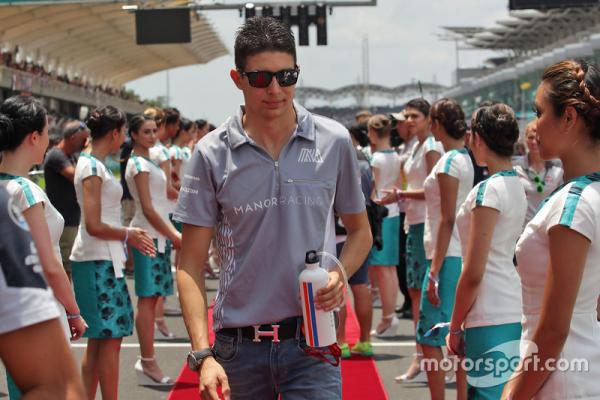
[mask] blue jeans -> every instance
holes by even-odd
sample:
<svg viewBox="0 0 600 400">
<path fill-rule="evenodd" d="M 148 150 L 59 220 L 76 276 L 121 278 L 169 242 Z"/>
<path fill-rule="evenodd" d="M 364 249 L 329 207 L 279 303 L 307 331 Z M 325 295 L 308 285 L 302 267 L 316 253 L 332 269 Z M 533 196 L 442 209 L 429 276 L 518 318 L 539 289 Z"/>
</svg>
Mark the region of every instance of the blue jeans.
<svg viewBox="0 0 600 400">
<path fill-rule="evenodd" d="M 306 343 L 304 336 L 300 334 L 301 321 L 298 326 L 295 338 L 283 340 L 276 344 L 267 339 L 257 343 L 242 337 L 240 332 L 236 337 L 217 332 L 214 347 L 217 361 L 221 364 L 226 372 L 230 386 L 232 400 L 276 400 L 280 394 L 282 400 L 334 400 L 342 398 L 341 380 L 340 369 L 305 353 Z"/>
</svg>

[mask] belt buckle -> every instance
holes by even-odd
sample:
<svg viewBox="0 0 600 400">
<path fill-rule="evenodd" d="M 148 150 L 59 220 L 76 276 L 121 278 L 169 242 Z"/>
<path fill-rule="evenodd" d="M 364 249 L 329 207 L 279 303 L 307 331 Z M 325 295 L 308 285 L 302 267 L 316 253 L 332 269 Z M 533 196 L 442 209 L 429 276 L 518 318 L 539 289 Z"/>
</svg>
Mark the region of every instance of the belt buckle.
<svg viewBox="0 0 600 400">
<path fill-rule="evenodd" d="M 254 337 L 253 342 L 261 342 L 261 337 L 272 337 L 272 342 L 277 343 L 281 342 L 280 341 L 278 336 L 278 332 L 280 325 L 272 325 L 270 326 L 274 329 L 271 331 L 261 331 L 260 328 L 261 325 L 253 325 L 254 331 Z"/>
</svg>

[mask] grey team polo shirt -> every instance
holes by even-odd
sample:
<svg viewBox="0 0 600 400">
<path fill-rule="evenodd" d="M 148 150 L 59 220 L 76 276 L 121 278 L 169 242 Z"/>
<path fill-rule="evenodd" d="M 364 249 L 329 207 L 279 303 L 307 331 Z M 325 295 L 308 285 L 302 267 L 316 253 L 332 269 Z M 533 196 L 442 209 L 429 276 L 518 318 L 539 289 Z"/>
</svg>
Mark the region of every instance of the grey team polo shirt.
<svg viewBox="0 0 600 400">
<path fill-rule="evenodd" d="M 214 309 L 214 330 L 277 322 L 285 318 L 302 315 L 299 293 L 298 277 L 304 266 L 305 253 L 309 250 L 324 250 L 335 254 L 334 211 L 339 214 L 361 213 L 365 208 L 356 156 L 348 131 L 339 123 L 324 117 L 313 115 L 295 103 L 298 125 L 290 140 L 282 149 L 279 160 L 275 161 L 246 134 L 242 124 L 243 108 L 223 125 L 200 140 L 197 144 L 184 175 L 174 219 L 187 224 L 215 228 L 217 247 L 222 261 L 219 288 Z"/>
</svg>

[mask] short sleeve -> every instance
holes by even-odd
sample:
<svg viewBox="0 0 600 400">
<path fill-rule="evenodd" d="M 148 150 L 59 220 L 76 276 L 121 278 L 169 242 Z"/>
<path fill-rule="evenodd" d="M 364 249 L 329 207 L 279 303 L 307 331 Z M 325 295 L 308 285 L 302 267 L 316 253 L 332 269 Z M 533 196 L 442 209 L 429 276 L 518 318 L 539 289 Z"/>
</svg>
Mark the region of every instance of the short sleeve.
<svg viewBox="0 0 600 400">
<path fill-rule="evenodd" d="M 104 168 L 103 164 L 98 161 L 95 158 L 81 157 L 76 168 L 76 174 L 80 177 L 81 181 L 93 176 L 97 176 L 104 181 Z"/>
<path fill-rule="evenodd" d="M 361 212 L 365 210 L 365 198 L 362 192 L 361 185 L 361 180 L 356 151 L 352 145 L 349 135 L 346 135 L 345 140 L 340 143 L 340 154 L 335 196 L 334 205 L 335 210 L 341 214 L 353 214 Z"/>
<path fill-rule="evenodd" d="M 176 160 L 181 160 L 182 158 L 182 151 L 180 147 L 176 146 L 172 146 L 168 149 L 170 158 Z"/>
<path fill-rule="evenodd" d="M 131 157 L 128 162 L 130 164 L 131 172 L 132 170 L 131 176 L 135 177 L 137 175 L 142 172 L 150 172 L 150 167 L 148 161 L 142 158 L 138 157 Z"/>
<path fill-rule="evenodd" d="M 169 150 L 162 146 L 155 146 L 151 148 L 150 148 L 149 152 L 150 158 L 152 161 L 159 165 L 165 162 L 170 160 Z"/>
<path fill-rule="evenodd" d="M 501 197 L 497 187 L 493 184 L 499 179 L 495 179 L 491 180 L 489 179 L 480 183 L 477 190 L 477 193 L 473 208 L 480 207 L 486 207 L 495 209 L 501 212 L 503 211 L 503 206 Z"/>
<path fill-rule="evenodd" d="M 545 230 L 548 231 L 554 226 L 559 225 L 565 226 L 581 234 L 594 243 L 598 229 L 598 224 L 600 221 L 600 216 L 597 211 L 597 205 L 600 201 L 600 194 L 597 188 L 589 186 L 582 187 L 579 182 L 575 182 L 570 187 L 564 201 L 557 201 L 553 202 L 547 219 L 548 223 Z M 591 205 L 596 203 L 596 208 Z"/>
<path fill-rule="evenodd" d="M 371 166 L 374 168 L 376 168 L 381 169 L 383 166 L 385 162 L 385 161 L 384 157 L 382 153 L 377 153 L 377 152 L 373 154 L 371 162 Z"/>
<path fill-rule="evenodd" d="M 72 165 L 70 161 L 66 155 L 60 150 L 55 150 L 57 151 L 52 151 L 48 153 L 47 158 L 44 164 L 44 168 L 53 171 L 57 173 L 61 173 L 64 169 Z"/>
<path fill-rule="evenodd" d="M 438 170 L 438 173 L 442 173 L 451 176 L 455 178 L 460 179 L 461 173 L 461 168 L 459 167 L 460 159 L 459 152 L 455 151 L 451 151 L 453 152 L 448 153 L 445 158 L 443 163 L 441 166 L 441 170 Z"/>
<path fill-rule="evenodd" d="M 425 155 L 432 151 L 438 152 L 441 156 L 444 153 L 442 144 L 434 139 L 433 137 L 429 137 L 425 142 L 423 145 L 423 155 Z"/>
<path fill-rule="evenodd" d="M 45 202 L 45 197 L 41 188 L 38 187 L 32 182 L 27 179 L 21 177 L 17 177 L 10 182 L 9 189 L 13 203 L 19 210 L 21 212 L 23 212 L 36 204 Z"/>
<path fill-rule="evenodd" d="M 216 186 L 215 181 L 212 175 L 212 169 L 209 162 L 202 153 L 199 147 L 194 152 L 184 175 L 180 189 L 179 197 L 174 215 L 174 219 L 180 222 L 193 225 L 207 227 L 212 227 L 216 225 L 219 212 L 219 208 L 216 197 Z"/>
</svg>

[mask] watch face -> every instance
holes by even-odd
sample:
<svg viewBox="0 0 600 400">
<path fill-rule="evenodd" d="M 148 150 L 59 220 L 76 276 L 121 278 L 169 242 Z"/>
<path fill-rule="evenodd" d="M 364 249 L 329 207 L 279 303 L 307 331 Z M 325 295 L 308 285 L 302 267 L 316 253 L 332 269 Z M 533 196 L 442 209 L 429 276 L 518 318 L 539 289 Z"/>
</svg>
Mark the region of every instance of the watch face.
<svg viewBox="0 0 600 400">
<path fill-rule="evenodd" d="M 198 362 L 194 356 L 194 354 L 193 353 L 189 353 L 187 357 L 187 361 L 188 367 L 192 370 L 196 371 L 198 368 Z"/>
</svg>

